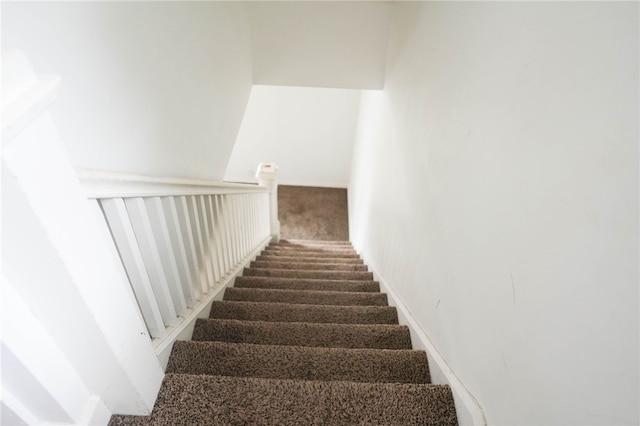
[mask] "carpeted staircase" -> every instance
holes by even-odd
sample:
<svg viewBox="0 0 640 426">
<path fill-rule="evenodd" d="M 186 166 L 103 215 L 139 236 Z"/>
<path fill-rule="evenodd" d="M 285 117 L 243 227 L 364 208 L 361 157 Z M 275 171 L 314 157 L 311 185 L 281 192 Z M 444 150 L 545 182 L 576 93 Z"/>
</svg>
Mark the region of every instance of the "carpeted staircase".
<svg viewBox="0 0 640 426">
<path fill-rule="evenodd" d="M 198 319 L 191 341 L 179 341 L 174 344 L 163 384 L 151 416 L 113 416 L 109 425 L 345 425 L 354 424 L 403 425 L 457 425 L 454 403 L 449 386 L 430 384 L 426 353 L 412 350 L 408 327 L 398 325 L 396 309 L 388 306 L 386 295 L 379 292 L 379 285 L 348 242 L 288 240 L 268 246 L 224 294 L 224 300 L 213 302 L 209 320 Z"/>
</svg>

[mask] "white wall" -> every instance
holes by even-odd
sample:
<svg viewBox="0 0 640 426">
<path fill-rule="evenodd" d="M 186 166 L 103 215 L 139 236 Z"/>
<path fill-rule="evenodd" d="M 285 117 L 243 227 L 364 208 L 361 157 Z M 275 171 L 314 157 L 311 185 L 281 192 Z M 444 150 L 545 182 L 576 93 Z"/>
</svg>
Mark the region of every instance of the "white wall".
<svg viewBox="0 0 640 426">
<path fill-rule="evenodd" d="M 384 82 L 384 65 L 391 2 L 346 2 L 342 1 L 332 2 L 321 1 L 297 2 L 293 1 L 274 2 L 249 2 L 254 74 L 255 83 L 265 85 L 305 86 L 356 89 L 381 89 Z"/>
<path fill-rule="evenodd" d="M 261 162 L 273 162 L 279 166 L 278 183 L 285 184 L 309 186 L 346 187 L 349 180 L 355 131 L 359 105 L 360 91 L 353 90 L 267 86 L 254 86 L 230 161 L 225 176 L 225 180 L 240 182 L 254 182 L 257 165 Z"/>
<path fill-rule="evenodd" d="M 639 392 L 638 212 L 638 3 L 478 3 L 397 2 L 392 20 L 384 95 L 365 97 L 355 151 L 350 193 L 352 243 L 392 287 L 453 370 L 483 406 L 490 425 L 637 424 Z"/>
<path fill-rule="evenodd" d="M 221 180 L 236 137 L 252 84 L 251 55 L 248 15 L 244 3 L 219 2 L 72 2 L 12 3 L 2 4 L 2 47 L 20 49 L 28 55 L 38 72 L 59 74 L 63 80 L 60 97 L 52 112 L 75 167 L 154 175 Z"/>
</svg>

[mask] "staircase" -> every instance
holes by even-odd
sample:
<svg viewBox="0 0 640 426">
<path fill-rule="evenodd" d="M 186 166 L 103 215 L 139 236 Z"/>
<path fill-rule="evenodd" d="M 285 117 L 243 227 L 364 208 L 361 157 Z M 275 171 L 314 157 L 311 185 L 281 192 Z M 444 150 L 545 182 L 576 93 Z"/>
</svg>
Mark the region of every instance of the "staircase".
<svg viewBox="0 0 640 426">
<path fill-rule="evenodd" d="M 210 318 L 197 320 L 192 341 L 178 341 L 174 345 L 161 389 L 152 413 L 149 417 L 113 416 L 109 425 L 304 425 L 311 424 L 457 425 L 454 403 L 449 386 L 430 384 L 426 353 L 412 350 L 408 327 L 398 325 L 396 308 L 387 306 L 387 296 L 379 292 L 379 285 L 348 242 L 289 240 L 268 246 L 224 294 L 224 300 L 213 302 Z"/>
</svg>

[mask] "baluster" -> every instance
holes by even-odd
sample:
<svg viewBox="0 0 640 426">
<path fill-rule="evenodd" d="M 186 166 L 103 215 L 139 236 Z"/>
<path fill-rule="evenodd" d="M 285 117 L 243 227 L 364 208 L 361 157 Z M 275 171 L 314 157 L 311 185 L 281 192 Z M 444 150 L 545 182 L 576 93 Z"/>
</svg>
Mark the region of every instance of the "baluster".
<svg viewBox="0 0 640 426">
<path fill-rule="evenodd" d="M 216 227 L 217 233 L 217 239 L 223 273 L 224 277 L 229 273 L 231 269 L 230 264 L 228 260 L 226 249 L 225 227 L 224 220 L 220 206 L 220 201 L 221 195 L 212 196 L 213 209 L 215 214 Z"/>
<path fill-rule="evenodd" d="M 214 286 L 219 282 L 221 277 L 220 270 L 217 259 L 217 255 L 218 255 L 215 243 L 213 218 L 213 214 L 211 208 L 209 196 L 204 195 L 206 196 L 202 196 L 203 207 L 205 212 L 207 234 L 210 253 L 210 265 L 211 263 L 214 279 Z"/>
<path fill-rule="evenodd" d="M 138 244 L 124 201 L 120 198 L 102 199 L 100 203 L 129 279 L 139 307 L 148 330 L 152 338 L 162 338 L 165 334 L 165 327 L 162 317 Z"/>
<path fill-rule="evenodd" d="M 209 214 L 211 227 L 212 242 L 212 246 L 214 250 L 214 263 L 218 271 L 218 282 L 221 281 L 225 274 L 225 270 L 222 258 L 222 251 L 220 246 L 219 235 L 219 228 L 217 224 L 214 200 L 213 201 L 213 196 L 207 196 L 207 206 L 210 212 Z"/>
<path fill-rule="evenodd" d="M 159 263 L 162 267 L 168 288 L 177 316 L 184 316 L 187 309 L 185 298 L 182 288 L 183 285 L 179 275 L 178 268 L 168 227 L 168 220 L 159 197 L 151 197 L 143 199 L 152 233 L 155 239 Z"/>
<path fill-rule="evenodd" d="M 203 238 L 203 233 L 199 217 L 197 203 L 198 205 L 197 196 L 189 196 L 187 199 L 187 204 L 190 223 L 191 221 L 193 239 L 195 244 L 198 272 L 202 294 L 207 294 L 209 290 L 209 283 L 207 273 L 205 252 Z"/>
<path fill-rule="evenodd" d="M 165 325 L 170 326 L 177 323 L 177 314 L 169 287 L 160 255 L 156 238 L 155 238 L 149 216 L 143 198 L 126 198 L 125 203 L 141 252 L 154 292 Z"/>
<path fill-rule="evenodd" d="M 200 300 L 202 296 L 202 287 L 197 255 L 194 237 L 194 233 L 189 215 L 186 196 L 179 196 L 174 199 L 177 216 L 179 231 L 181 232 L 186 256 L 186 267 L 190 277 L 191 288 L 193 296 L 195 300 Z"/>
<path fill-rule="evenodd" d="M 240 237 L 238 212 L 237 199 L 237 194 L 232 194 L 230 200 L 232 227 L 232 238 L 234 253 L 236 261 L 235 264 L 239 263 L 241 259 L 240 252 L 241 252 L 239 239 Z"/>
<path fill-rule="evenodd" d="M 230 265 L 231 268 L 235 267 L 236 261 L 233 250 L 232 228 L 232 224 L 230 210 L 230 196 L 225 194 L 221 196 L 222 204 L 222 211 L 224 222 L 226 241 L 226 250 Z"/>
<path fill-rule="evenodd" d="M 197 196 L 197 205 L 198 217 L 201 225 L 202 237 L 205 259 L 205 264 L 208 280 L 209 287 L 212 288 L 215 286 L 216 280 L 213 269 L 213 251 L 210 242 L 209 223 L 208 225 L 207 211 L 205 203 L 204 196 Z"/>
<path fill-rule="evenodd" d="M 166 220 L 166 225 L 169 235 L 171 244 L 170 249 L 173 255 L 182 292 L 187 307 L 192 308 L 195 306 L 195 299 L 193 291 L 193 281 L 189 264 L 187 259 L 186 246 L 181 230 L 176 205 L 176 197 L 163 197 L 160 199 Z"/>
</svg>

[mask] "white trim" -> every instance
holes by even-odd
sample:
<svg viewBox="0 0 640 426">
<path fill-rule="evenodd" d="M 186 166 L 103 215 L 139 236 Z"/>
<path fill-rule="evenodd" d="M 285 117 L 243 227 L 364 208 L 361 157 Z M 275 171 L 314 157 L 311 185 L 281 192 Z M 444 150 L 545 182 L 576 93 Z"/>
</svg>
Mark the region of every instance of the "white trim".
<svg viewBox="0 0 640 426">
<path fill-rule="evenodd" d="M 483 408 L 477 400 L 456 374 L 438 350 L 433 342 L 419 324 L 411 312 L 393 288 L 384 278 L 372 265 L 373 263 L 364 254 L 359 253 L 374 275 L 374 279 L 380 283 L 381 291 L 387 293 L 389 305 L 397 307 L 400 323 L 406 323 L 410 330 L 412 338 L 417 338 L 420 347 L 424 348 L 429 355 L 435 362 L 446 378 L 451 388 L 454 395 L 464 406 L 471 416 L 474 426 L 487 426 L 487 421 Z"/>
<path fill-rule="evenodd" d="M 347 189 L 349 184 L 348 182 L 317 181 L 313 181 L 292 179 L 282 179 L 278 178 L 278 185 L 293 186 L 313 187 L 330 188 L 334 188 Z M 255 184 L 256 180 L 248 180 L 245 178 L 226 178 L 226 182 L 234 182 L 238 184 Z"/>
<path fill-rule="evenodd" d="M 86 196 L 90 198 L 118 198 L 189 195 L 205 195 L 235 193 L 245 193 L 268 192 L 268 188 L 255 184 L 244 184 L 202 180 L 151 176 L 85 169 L 75 169 Z"/>
<path fill-rule="evenodd" d="M 234 268 L 228 274 L 214 289 L 210 291 L 204 299 L 200 301 L 197 307 L 188 310 L 188 314 L 177 324 L 171 327 L 166 327 L 166 335 L 160 339 L 156 339 L 152 342 L 155 353 L 158 357 L 164 368 L 164 360 L 167 359 L 173 343 L 180 338 L 185 330 L 192 329 L 197 319 L 209 314 L 205 311 L 218 296 L 241 274 L 243 270 L 271 241 L 271 236 L 268 236 Z M 187 338 L 191 339 L 191 332 Z"/>
</svg>

